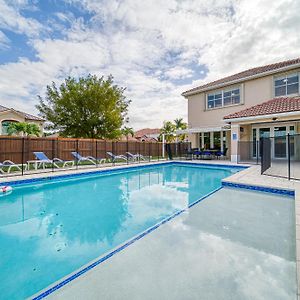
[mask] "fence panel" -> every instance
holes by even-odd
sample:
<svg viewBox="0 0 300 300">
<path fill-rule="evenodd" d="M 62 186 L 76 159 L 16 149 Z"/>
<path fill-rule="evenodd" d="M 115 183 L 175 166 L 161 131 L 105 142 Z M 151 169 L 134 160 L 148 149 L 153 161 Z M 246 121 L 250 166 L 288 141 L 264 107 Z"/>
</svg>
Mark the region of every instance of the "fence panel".
<svg viewBox="0 0 300 300">
<path fill-rule="evenodd" d="M 126 155 L 126 152 L 130 152 L 133 154 L 140 154 L 146 157 L 146 161 L 157 161 L 162 159 L 162 150 L 163 144 L 159 142 L 120 141 L 111 141 L 91 139 L 59 138 L 7 137 L 0 137 L 0 161 L 11 160 L 16 164 L 29 166 L 27 170 L 16 169 L 10 173 L 4 170 L 2 176 L 20 175 L 20 173 L 31 174 L 35 173 L 60 171 L 69 168 L 97 167 L 101 165 L 98 160 L 94 163 L 90 161 L 76 159 L 72 152 L 77 152 L 83 157 L 91 156 L 99 159 L 103 158 L 109 159 L 107 152 L 111 152 L 116 155 Z M 174 158 L 182 158 L 186 152 L 190 147 L 190 143 L 181 143 L 179 144 L 173 143 L 170 145 Z M 48 157 L 49 161 L 42 162 L 37 160 L 33 152 L 42 152 Z M 55 165 L 52 161 L 55 157 L 64 161 Z M 144 162 L 144 160 L 130 160 L 126 163 Z M 74 166 L 70 164 L 64 165 L 66 161 L 74 161 Z M 119 160 L 112 164 L 126 162 Z"/>
<path fill-rule="evenodd" d="M 268 175 L 276 177 L 283 177 L 283 178 L 300 180 L 300 134 L 291 135 L 287 134 L 289 135 L 284 135 L 268 138 L 269 142 L 264 141 L 261 143 L 260 152 L 262 153 L 262 157 L 261 174 Z"/>
</svg>

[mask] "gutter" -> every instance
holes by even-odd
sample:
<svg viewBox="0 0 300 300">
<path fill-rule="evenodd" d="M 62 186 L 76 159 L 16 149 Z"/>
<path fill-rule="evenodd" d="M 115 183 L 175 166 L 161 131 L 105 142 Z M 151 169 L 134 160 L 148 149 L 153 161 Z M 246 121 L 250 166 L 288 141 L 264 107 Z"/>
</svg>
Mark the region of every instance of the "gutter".
<svg viewBox="0 0 300 300">
<path fill-rule="evenodd" d="M 218 84 L 204 88 L 195 88 L 195 90 L 190 90 L 182 93 L 181 95 L 186 98 L 188 96 L 189 96 L 203 92 L 212 90 L 226 86 L 238 83 L 244 82 L 250 80 L 259 78 L 278 73 L 282 71 L 285 71 L 298 68 L 300 67 L 300 63 L 299 63 L 288 66 L 280 68 L 273 70 L 257 74 L 245 77 L 230 81 Z"/>
</svg>

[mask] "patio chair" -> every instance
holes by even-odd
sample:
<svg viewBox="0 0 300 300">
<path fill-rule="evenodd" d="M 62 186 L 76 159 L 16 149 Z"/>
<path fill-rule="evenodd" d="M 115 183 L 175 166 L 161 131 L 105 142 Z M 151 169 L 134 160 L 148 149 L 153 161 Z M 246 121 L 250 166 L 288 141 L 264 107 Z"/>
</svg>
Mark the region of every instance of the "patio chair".
<svg viewBox="0 0 300 300">
<path fill-rule="evenodd" d="M 193 160 L 195 155 L 197 160 L 198 159 L 202 157 L 203 153 L 202 151 L 197 149 L 198 150 L 194 150 L 193 153 Z"/>
<path fill-rule="evenodd" d="M 61 167 L 57 164 L 60 163 L 61 163 L 63 168 L 67 166 L 67 165 L 74 166 L 74 161 L 65 161 L 58 158 L 49 159 L 45 153 L 43 152 L 33 152 L 34 156 L 35 155 L 38 165 L 39 166 L 47 164 L 53 164 L 56 168 L 60 168 Z"/>
<path fill-rule="evenodd" d="M 115 155 L 111 152 L 107 152 L 108 156 L 110 156 L 111 161 L 114 162 L 119 159 L 122 160 L 126 161 L 127 163 L 128 159 L 126 156 L 122 155 Z"/>
<path fill-rule="evenodd" d="M 74 157 L 75 159 L 78 163 L 83 162 L 90 162 L 95 165 L 97 162 L 98 160 L 101 163 L 105 163 L 106 159 L 102 158 L 96 158 L 92 156 L 85 156 L 87 157 L 82 156 L 77 152 L 71 152 L 71 153 Z"/>
<path fill-rule="evenodd" d="M 6 171 L 2 170 L 7 168 L 7 170 L 6 172 L 9 173 L 11 172 L 13 168 L 17 169 L 18 171 L 22 171 L 22 166 L 23 168 L 23 169 L 27 170 L 27 165 L 25 164 L 16 164 L 13 162 L 9 160 L 5 160 L 5 162 L 4 160 L 2 164 L 0 161 L 0 173 L 4 174 L 5 172 Z"/>
<path fill-rule="evenodd" d="M 207 159 L 211 159 L 214 153 L 213 151 L 209 150 L 203 150 L 202 153 L 202 158 L 205 159 L 206 158 Z"/>
<path fill-rule="evenodd" d="M 216 155 L 217 159 L 218 158 L 224 157 L 222 158 L 226 157 L 227 152 L 228 148 L 225 148 L 224 151 L 217 151 L 215 155 Z"/>
<path fill-rule="evenodd" d="M 146 159 L 143 155 L 136 153 L 138 154 L 133 154 L 130 152 L 126 152 L 126 153 L 128 157 L 129 158 L 133 160 L 133 161 L 140 160 L 146 161 Z"/>
</svg>

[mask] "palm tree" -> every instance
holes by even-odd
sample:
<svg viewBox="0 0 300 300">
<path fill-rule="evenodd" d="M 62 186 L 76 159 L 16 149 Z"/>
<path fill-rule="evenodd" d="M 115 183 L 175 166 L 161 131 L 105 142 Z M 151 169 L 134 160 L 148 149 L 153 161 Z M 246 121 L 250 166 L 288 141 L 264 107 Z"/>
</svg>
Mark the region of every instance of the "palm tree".
<svg viewBox="0 0 300 300">
<path fill-rule="evenodd" d="M 133 137 L 134 136 L 134 132 L 133 128 L 129 127 L 126 127 L 126 126 L 121 130 L 123 135 L 126 136 L 127 141 L 128 141 L 128 137 L 131 136 Z"/>
<path fill-rule="evenodd" d="M 183 122 L 183 118 L 176 118 L 174 121 L 176 130 L 183 130 L 187 129 L 187 123 Z M 186 134 L 181 134 L 176 137 L 180 140 L 178 141 L 184 141 L 186 137 Z"/>
<path fill-rule="evenodd" d="M 165 135 L 165 139 L 167 143 L 172 142 L 174 140 L 175 136 L 175 132 L 176 128 L 174 124 L 170 121 L 165 121 L 162 128 L 161 127 L 160 133 L 161 135 Z"/>
<path fill-rule="evenodd" d="M 9 124 L 8 130 L 8 134 L 11 135 L 16 135 L 20 134 L 23 136 L 28 136 L 32 135 L 39 136 L 40 132 L 40 128 L 36 124 L 32 123 L 20 122 L 13 122 Z"/>
</svg>

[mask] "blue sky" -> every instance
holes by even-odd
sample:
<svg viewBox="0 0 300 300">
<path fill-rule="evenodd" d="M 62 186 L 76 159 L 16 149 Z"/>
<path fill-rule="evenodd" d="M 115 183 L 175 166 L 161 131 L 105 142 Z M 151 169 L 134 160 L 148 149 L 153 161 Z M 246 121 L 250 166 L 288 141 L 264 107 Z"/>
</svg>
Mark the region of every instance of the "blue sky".
<svg viewBox="0 0 300 300">
<path fill-rule="evenodd" d="M 37 95 L 44 95 L 46 85 L 54 81 L 59 83 L 67 76 L 84 76 L 90 73 L 100 75 L 112 74 L 118 84 L 127 88 L 126 94 L 132 101 L 129 114 L 131 126 L 137 129 L 143 127 L 160 127 L 163 121 L 180 117 L 187 118 L 187 104 L 180 94 L 188 88 L 252 67 L 300 56 L 300 21 L 298 15 L 300 8 L 300 1 L 294 0 L 210 0 L 151 0 L 147 1 L 133 0 L 6 0 L 0 0 L 0 104 L 30 112 L 36 113 Z"/>
</svg>

